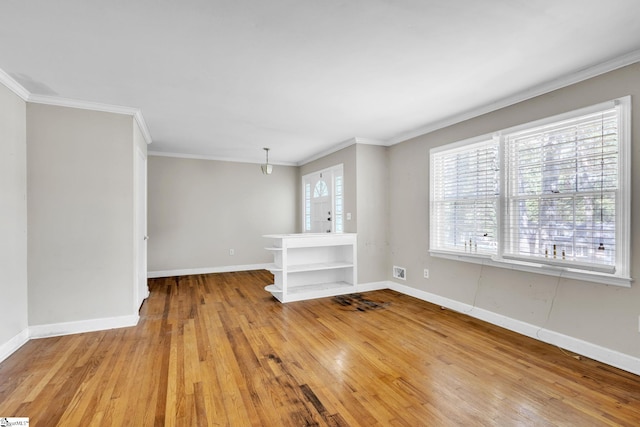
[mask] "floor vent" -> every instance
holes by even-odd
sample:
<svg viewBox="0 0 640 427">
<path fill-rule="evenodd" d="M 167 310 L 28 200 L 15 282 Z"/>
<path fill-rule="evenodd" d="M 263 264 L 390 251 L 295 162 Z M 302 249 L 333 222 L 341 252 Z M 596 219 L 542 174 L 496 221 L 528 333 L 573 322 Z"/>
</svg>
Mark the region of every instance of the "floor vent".
<svg viewBox="0 0 640 427">
<path fill-rule="evenodd" d="M 393 278 L 399 279 L 402 280 L 406 280 L 406 269 L 403 267 L 393 266 Z"/>
</svg>

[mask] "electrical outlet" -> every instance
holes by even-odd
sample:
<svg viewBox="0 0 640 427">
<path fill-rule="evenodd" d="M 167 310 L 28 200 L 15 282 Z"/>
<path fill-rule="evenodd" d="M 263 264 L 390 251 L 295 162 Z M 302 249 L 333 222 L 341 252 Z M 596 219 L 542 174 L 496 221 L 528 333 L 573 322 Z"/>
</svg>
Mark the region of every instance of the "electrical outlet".
<svg viewBox="0 0 640 427">
<path fill-rule="evenodd" d="M 427 279 L 429 278 L 429 271 L 428 269 L 424 269 L 424 278 Z"/>
<path fill-rule="evenodd" d="M 235 255 L 235 250 L 233 249 L 229 249 L 229 255 L 231 256 Z"/>
</svg>

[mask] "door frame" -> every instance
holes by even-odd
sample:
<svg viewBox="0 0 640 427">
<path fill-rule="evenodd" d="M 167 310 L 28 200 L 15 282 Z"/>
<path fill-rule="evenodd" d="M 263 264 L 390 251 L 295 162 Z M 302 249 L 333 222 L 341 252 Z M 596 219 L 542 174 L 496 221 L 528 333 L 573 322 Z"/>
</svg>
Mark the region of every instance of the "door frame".
<svg viewBox="0 0 640 427">
<path fill-rule="evenodd" d="M 134 313 L 138 313 L 140 308 L 144 301 L 149 295 L 149 291 L 147 283 L 147 173 L 147 156 L 140 147 L 136 146 L 134 152 L 134 249 L 134 276 L 133 297 Z"/>
<path fill-rule="evenodd" d="M 301 178 L 302 198 L 301 196 L 302 204 L 301 210 L 302 214 L 302 233 L 308 233 L 312 231 L 307 227 L 309 219 L 311 225 L 314 220 L 311 218 L 312 206 L 307 204 L 307 194 L 309 197 L 309 202 L 313 197 L 313 190 L 311 184 L 308 189 L 306 183 L 316 182 L 321 176 L 330 188 L 329 189 L 331 200 L 331 233 L 336 233 L 336 219 L 338 214 L 336 211 L 336 177 L 342 177 L 341 184 L 344 189 L 344 172 L 343 163 L 306 174 Z M 344 191 L 343 189 L 339 196 L 342 197 L 342 206 L 344 206 Z M 341 211 L 340 215 L 344 215 Z"/>
</svg>

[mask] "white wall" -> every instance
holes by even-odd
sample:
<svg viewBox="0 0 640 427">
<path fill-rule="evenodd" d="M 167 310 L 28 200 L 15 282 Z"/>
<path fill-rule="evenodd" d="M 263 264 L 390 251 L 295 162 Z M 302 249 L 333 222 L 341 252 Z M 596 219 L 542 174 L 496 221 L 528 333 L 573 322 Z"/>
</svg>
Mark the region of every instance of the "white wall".
<svg viewBox="0 0 640 427">
<path fill-rule="evenodd" d="M 184 274 L 191 272 L 220 271 L 273 262 L 272 255 L 264 249 L 268 241 L 261 237 L 266 234 L 295 232 L 299 222 L 296 215 L 299 201 L 297 167 L 275 165 L 272 174 L 268 176 L 263 175 L 258 164 L 151 156 L 148 163 L 149 239 L 148 269 L 150 276 Z M 229 255 L 229 249 L 234 249 L 235 255 Z"/>
<path fill-rule="evenodd" d="M 389 149 L 390 173 L 390 228 L 391 260 L 393 264 L 408 267 L 408 280 L 405 284 L 413 288 L 455 301 L 475 306 L 485 310 L 637 358 L 640 357 L 640 334 L 638 330 L 638 321 L 640 313 L 640 284 L 634 283 L 630 289 L 546 276 L 435 258 L 428 255 L 428 228 L 429 148 L 479 135 L 627 95 L 632 95 L 632 165 L 640 165 L 640 64 L 635 64 L 621 69 L 449 127 L 394 146 Z M 632 166 L 632 223 L 630 232 L 632 239 L 632 277 L 638 278 L 640 271 L 640 184 L 640 168 Z M 430 279 L 422 279 L 422 268 L 430 268 Z"/>
<path fill-rule="evenodd" d="M 137 315 L 133 311 L 134 261 L 133 244 L 134 211 L 133 150 L 134 128 L 132 116 L 28 103 L 27 108 L 28 244 L 29 326 L 55 324 L 93 319 L 114 318 Z"/>
<path fill-rule="evenodd" d="M 0 83 L 0 305 L 1 309 L 0 332 L 0 361 L 7 355 L 26 340 L 28 323 L 27 294 L 27 247 L 26 154 L 26 103 Z M 15 338 L 22 334 L 23 338 Z M 11 344 L 12 338 L 16 345 Z"/>
</svg>

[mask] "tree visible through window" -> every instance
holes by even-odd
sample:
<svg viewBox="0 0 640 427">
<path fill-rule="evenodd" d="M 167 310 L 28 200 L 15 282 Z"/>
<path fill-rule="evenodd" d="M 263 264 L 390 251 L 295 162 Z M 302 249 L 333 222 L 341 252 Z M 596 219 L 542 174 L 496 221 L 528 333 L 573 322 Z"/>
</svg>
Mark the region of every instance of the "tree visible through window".
<svg viewBox="0 0 640 427">
<path fill-rule="evenodd" d="M 458 253 L 488 257 L 497 262 L 514 262 L 552 265 L 574 271 L 596 272 L 625 279 L 629 279 L 630 164 L 627 158 L 630 152 L 629 119 L 630 99 L 626 97 L 618 100 L 504 131 L 493 136 L 436 148 L 431 151 L 430 230 L 430 251 L 435 254 Z"/>
</svg>

